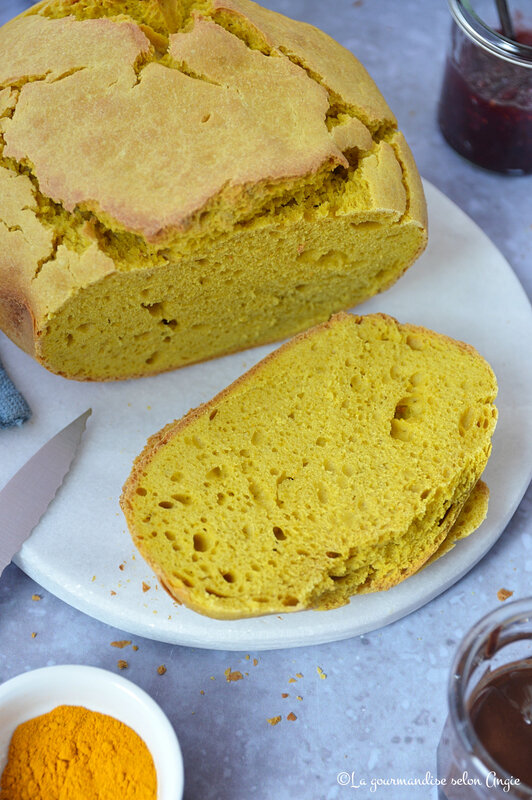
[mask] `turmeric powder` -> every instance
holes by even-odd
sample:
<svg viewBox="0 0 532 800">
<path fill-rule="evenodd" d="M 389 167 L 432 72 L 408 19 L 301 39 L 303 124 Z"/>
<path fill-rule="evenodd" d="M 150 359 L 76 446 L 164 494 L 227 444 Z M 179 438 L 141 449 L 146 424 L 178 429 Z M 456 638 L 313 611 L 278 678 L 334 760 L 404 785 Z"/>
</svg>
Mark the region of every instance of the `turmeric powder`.
<svg viewBox="0 0 532 800">
<path fill-rule="evenodd" d="M 118 800 L 157 800 L 157 778 L 151 754 L 140 736 L 125 724 L 112 717 L 80 707 L 64 705 L 19 725 L 12 736 L 7 763 L 2 775 L 0 787 L 0 800 Z"/>
</svg>

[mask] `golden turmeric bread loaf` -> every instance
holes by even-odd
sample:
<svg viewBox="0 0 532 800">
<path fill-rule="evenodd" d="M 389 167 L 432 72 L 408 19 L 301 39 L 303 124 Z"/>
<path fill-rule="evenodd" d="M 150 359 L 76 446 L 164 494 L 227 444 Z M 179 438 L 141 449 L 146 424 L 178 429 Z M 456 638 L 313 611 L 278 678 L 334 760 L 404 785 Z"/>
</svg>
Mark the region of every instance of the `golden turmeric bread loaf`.
<svg viewBox="0 0 532 800">
<path fill-rule="evenodd" d="M 333 311 L 349 308 L 391 285 L 419 255 L 426 244 L 426 211 L 421 183 L 411 155 L 393 115 L 370 77 L 354 56 L 321 31 L 264 9 L 249 0 L 44 0 L 0 29 L 0 329 L 47 368 L 68 378 L 102 380 L 151 374 L 286 337 L 328 318 Z"/>
<path fill-rule="evenodd" d="M 228 619 L 311 608 L 327 609 L 346 604 L 351 595 L 390 588 L 420 569 L 435 553 L 441 553 L 480 524 L 487 510 L 487 489 L 478 481 L 488 459 L 497 413 L 493 402 L 498 388 L 491 367 L 472 347 L 419 327 L 404 325 L 385 315 L 353 316 L 343 312 L 280 347 L 212 400 L 151 437 L 124 487 L 121 503 L 134 542 L 170 594 L 192 609 L 209 616 Z"/>
</svg>

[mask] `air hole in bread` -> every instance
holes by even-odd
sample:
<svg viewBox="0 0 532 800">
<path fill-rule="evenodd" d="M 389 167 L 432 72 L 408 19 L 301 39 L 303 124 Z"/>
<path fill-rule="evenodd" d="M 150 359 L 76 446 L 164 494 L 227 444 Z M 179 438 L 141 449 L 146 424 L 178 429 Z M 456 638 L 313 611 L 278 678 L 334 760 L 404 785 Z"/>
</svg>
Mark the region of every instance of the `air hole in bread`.
<svg viewBox="0 0 532 800">
<path fill-rule="evenodd" d="M 352 227 L 358 230 L 364 229 L 367 230 L 377 229 L 377 228 L 381 227 L 381 223 L 369 221 L 363 222 L 354 222 L 350 223 Z"/>
<path fill-rule="evenodd" d="M 444 514 L 442 518 L 438 521 L 438 526 L 441 526 L 455 505 L 451 504 L 447 509 Z"/>
<path fill-rule="evenodd" d="M 328 503 L 329 499 L 328 491 L 327 491 L 326 487 L 322 486 L 318 489 L 318 498 L 321 504 L 325 505 Z"/>
<path fill-rule="evenodd" d="M 282 541 L 286 539 L 287 538 L 284 532 L 280 527 L 274 525 L 273 530 L 274 535 L 277 540 L 278 541 Z"/>
<path fill-rule="evenodd" d="M 172 330 L 176 329 L 178 325 L 178 323 L 176 319 L 174 319 L 168 320 L 164 318 L 159 322 L 163 325 L 168 327 Z"/>
<path fill-rule="evenodd" d="M 459 421 L 459 431 L 462 436 L 472 427 L 475 421 L 476 415 L 475 409 L 468 407 L 462 414 Z"/>
<path fill-rule="evenodd" d="M 173 499 L 185 506 L 191 505 L 192 501 L 191 495 L 178 493 L 178 494 L 171 495 Z"/>
<path fill-rule="evenodd" d="M 141 496 L 145 496 L 147 495 L 147 491 L 145 488 L 141 487 L 137 487 L 136 492 L 137 495 Z"/>
<path fill-rule="evenodd" d="M 264 441 L 264 434 L 260 431 L 254 431 L 251 438 L 251 443 L 256 446 L 260 444 Z"/>
<path fill-rule="evenodd" d="M 410 376 L 409 382 L 413 387 L 418 386 L 424 383 L 426 378 L 425 373 L 419 371 Z"/>
<path fill-rule="evenodd" d="M 401 441 L 408 442 L 412 440 L 412 431 L 408 423 L 403 419 L 398 419 L 394 418 L 391 422 L 390 434 L 392 438 L 396 439 Z"/>
<path fill-rule="evenodd" d="M 327 551 L 326 554 L 327 557 L 333 559 L 340 557 L 340 553 L 333 551 Z"/>
<path fill-rule="evenodd" d="M 283 605 L 288 607 L 297 606 L 299 602 L 299 601 L 296 597 L 290 596 L 288 596 L 283 599 Z"/>
<path fill-rule="evenodd" d="M 206 552 L 210 547 L 210 543 L 207 536 L 201 533 L 196 533 L 193 538 L 193 543 L 194 549 L 198 552 Z"/>
<path fill-rule="evenodd" d="M 227 598 L 227 595 L 225 595 L 211 588 L 207 588 L 206 587 L 205 592 L 209 595 L 221 598 Z"/>
<path fill-rule="evenodd" d="M 190 580 L 182 575 L 178 574 L 180 573 L 173 572 L 172 575 L 184 585 L 190 588 L 194 585 Z"/>
<path fill-rule="evenodd" d="M 409 419 L 412 415 L 412 409 L 411 402 L 410 398 L 406 397 L 400 400 L 396 406 L 394 414 L 394 419 Z"/>
<path fill-rule="evenodd" d="M 216 466 L 209 471 L 206 476 L 209 479 L 220 479 L 222 476 L 222 469 L 218 466 Z"/>
<path fill-rule="evenodd" d="M 158 505 L 162 508 L 166 509 L 170 509 L 174 508 L 174 503 L 173 503 L 170 501 L 160 501 Z"/>
<path fill-rule="evenodd" d="M 141 306 L 147 310 L 151 316 L 162 316 L 163 310 L 163 302 L 156 302 L 151 304 L 147 303 L 142 303 Z"/>
<path fill-rule="evenodd" d="M 407 346 L 414 350 L 421 351 L 424 347 L 423 339 L 422 341 L 421 337 L 413 334 L 409 334 L 406 338 L 406 342 Z"/>
<path fill-rule="evenodd" d="M 401 369 L 400 367 L 396 365 L 392 365 L 390 369 L 390 377 L 394 380 L 400 380 L 402 375 Z"/>
<path fill-rule="evenodd" d="M 216 416 L 218 412 L 218 409 L 214 409 L 209 415 L 209 420 L 211 420 L 212 421 Z"/>
<path fill-rule="evenodd" d="M 227 572 L 225 573 L 220 573 L 222 574 L 222 578 L 228 583 L 234 583 L 236 579 L 233 573 L 231 572 Z"/>
</svg>

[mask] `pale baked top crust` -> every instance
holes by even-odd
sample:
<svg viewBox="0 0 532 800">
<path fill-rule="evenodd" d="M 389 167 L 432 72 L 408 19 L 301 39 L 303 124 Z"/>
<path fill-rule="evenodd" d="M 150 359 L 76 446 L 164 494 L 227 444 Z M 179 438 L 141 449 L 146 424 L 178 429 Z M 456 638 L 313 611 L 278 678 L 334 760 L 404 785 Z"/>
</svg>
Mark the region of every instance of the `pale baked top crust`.
<svg viewBox="0 0 532 800">
<path fill-rule="evenodd" d="M 16 112 L 5 133 L 5 156 L 32 163 L 42 191 L 70 211 L 81 205 L 98 210 L 149 239 L 165 228 L 185 228 L 190 217 L 227 186 L 241 186 L 299 176 L 319 170 L 322 166 L 346 163 L 323 122 L 328 108 L 327 92 L 287 58 L 272 58 L 250 49 L 239 39 L 210 20 L 198 18 L 190 32 L 171 36 L 169 54 L 192 74 L 151 61 L 142 68 L 134 68 L 152 49 L 149 41 L 136 25 L 103 19 L 80 22 L 69 19 L 51 20 L 36 16 L 19 19 L 10 32 L 18 39 L 26 57 L 19 57 L 16 73 L 0 67 L 0 80 L 13 82 L 29 75 L 48 73 L 48 77 L 23 85 Z"/>
<path fill-rule="evenodd" d="M 355 221 L 377 220 L 389 224 L 411 222 L 426 229 L 426 212 L 420 178 L 394 117 L 366 70 L 348 50 L 314 27 L 288 19 L 244 0 L 44 0 L 0 29 L 0 301 L 0 326 L 28 351 L 33 351 L 33 337 L 28 337 L 76 291 L 120 268 L 100 245 L 107 234 L 132 235 L 149 260 L 183 237 L 230 235 L 234 227 L 281 206 L 296 195 L 309 204 L 327 202 L 335 215 L 352 215 Z"/>
<path fill-rule="evenodd" d="M 194 12 L 186 30 L 170 35 L 167 54 L 161 56 L 138 25 L 122 17 L 79 20 L 71 16 L 58 19 L 33 14 L 21 16 L 0 30 L 0 85 L 21 87 L 13 119 L 4 120 L 5 156 L 30 165 L 42 192 L 71 212 L 77 207 L 89 209 L 152 241 L 167 229 L 185 229 L 194 215 L 224 191 L 231 202 L 236 188 L 245 191 L 259 183 L 295 180 L 323 169 L 329 171 L 348 163 L 339 146 L 372 147 L 366 126 L 375 130 L 395 125 L 394 118 L 370 77 L 352 54 L 314 27 L 292 21 L 247 2 L 217 2 L 210 13 L 235 18 L 243 30 L 253 29 L 271 55 L 254 48 L 210 18 Z M 326 115 L 335 103 L 356 119 L 339 134 L 326 125 Z"/>
</svg>

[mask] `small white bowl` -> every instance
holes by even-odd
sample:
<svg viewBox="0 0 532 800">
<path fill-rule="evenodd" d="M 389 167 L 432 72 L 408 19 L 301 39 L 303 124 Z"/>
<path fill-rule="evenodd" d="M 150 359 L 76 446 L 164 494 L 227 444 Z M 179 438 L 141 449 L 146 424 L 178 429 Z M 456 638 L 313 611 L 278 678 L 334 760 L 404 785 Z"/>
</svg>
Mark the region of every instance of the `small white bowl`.
<svg viewBox="0 0 532 800">
<path fill-rule="evenodd" d="M 60 705 L 75 705 L 112 716 L 129 726 L 142 738 L 152 755 L 157 775 L 158 792 L 156 800 L 181 800 L 184 786 L 184 774 L 181 750 L 173 728 L 163 711 L 147 693 L 125 678 L 100 668 L 77 665 L 66 665 L 42 668 L 24 673 L 0 685 L 0 776 L 6 764 L 10 739 L 18 724 L 45 713 Z"/>
</svg>

